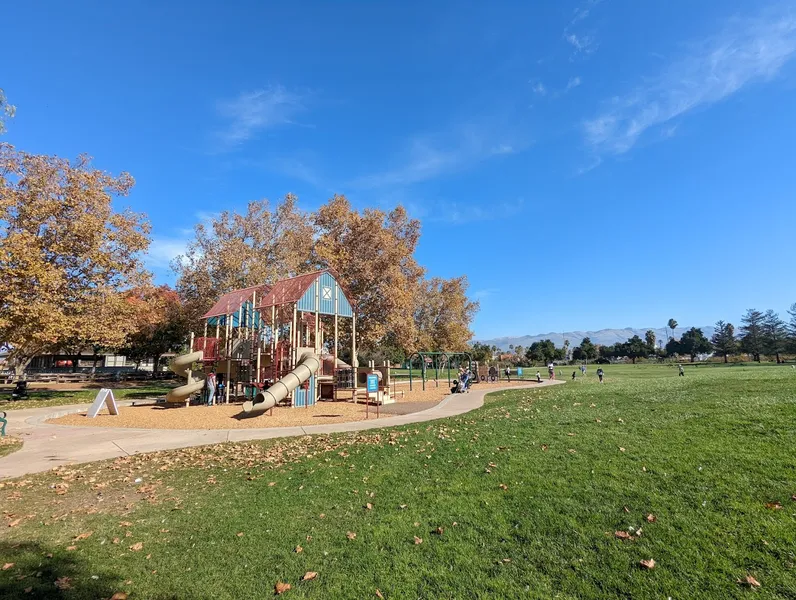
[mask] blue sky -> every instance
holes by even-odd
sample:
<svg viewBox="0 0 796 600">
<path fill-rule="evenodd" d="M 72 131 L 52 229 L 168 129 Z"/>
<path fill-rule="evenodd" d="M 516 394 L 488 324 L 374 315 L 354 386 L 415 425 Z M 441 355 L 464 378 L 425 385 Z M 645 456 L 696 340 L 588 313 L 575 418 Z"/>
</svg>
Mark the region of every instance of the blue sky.
<svg viewBox="0 0 796 600">
<path fill-rule="evenodd" d="M 359 207 L 404 205 L 424 224 L 418 258 L 432 276 L 467 274 L 481 310 L 474 324 L 477 337 L 624 326 L 663 326 L 672 315 L 683 324 L 709 324 L 720 318 L 736 321 L 747 307 L 785 309 L 796 300 L 794 241 L 796 174 L 796 7 L 793 3 L 602 0 L 573 2 L 134 2 L 18 2 L 5 7 L 0 85 L 18 111 L 4 139 L 27 151 L 72 156 L 86 151 L 103 170 L 132 172 L 137 182 L 128 205 L 149 215 L 155 237 L 148 262 L 160 281 L 174 282 L 166 263 L 182 250 L 194 223 L 221 209 L 242 209 L 248 200 L 297 193 L 304 208 L 313 209 L 337 191 Z"/>
</svg>

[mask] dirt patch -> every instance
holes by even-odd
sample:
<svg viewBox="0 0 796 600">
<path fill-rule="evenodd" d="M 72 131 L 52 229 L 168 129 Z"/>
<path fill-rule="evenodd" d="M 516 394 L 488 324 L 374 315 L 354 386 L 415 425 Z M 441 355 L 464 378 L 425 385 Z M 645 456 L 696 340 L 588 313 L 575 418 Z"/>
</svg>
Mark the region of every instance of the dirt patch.
<svg viewBox="0 0 796 600">
<path fill-rule="evenodd" d="M 6 456 L 12 453 L 21 449 L 23 444 L 22 440 L 18 438 L 10 436 L 0 437 L 0 457 Z"/>
<path fill-rule="evenodd" d="M 83 413 L 76 413 L 46 421 L 52 424 L 94 427 L 113 427 L 147 429 L 174 429 L 178 430 L 195 429 L 243 429 L 302 426 L 339 423 L 365 420 L 366 415 L 364 403 L 353 404 L 349 401 L 332 402 L 320 402 L 314 406 L 303 408 L 275 407 L 272 415 L 266 414 L 250 418 L 245 416 L 240 403 L 210 407 L 198 406 L 174 408 L 152 405 L 120 407 L 118 416 L 110 416 L 105 410 L 95 418 L 90 419 Z M 449 388 L 440 381 L 440 388 L 429 382 L 425 391 L 416 387 L 413 391 L 405 390 L 405 395 L 398 403 L 386 405 L 380 411 L 380 419 L 397 414 L 407 414 L 432 407 L 450 393 Z M 499 383 L 480 383 L 476 389 L 492 389 L 506 386 Z M 375 407 L 370 406 L 369 419 L 376 419 Z"/>
</svg>

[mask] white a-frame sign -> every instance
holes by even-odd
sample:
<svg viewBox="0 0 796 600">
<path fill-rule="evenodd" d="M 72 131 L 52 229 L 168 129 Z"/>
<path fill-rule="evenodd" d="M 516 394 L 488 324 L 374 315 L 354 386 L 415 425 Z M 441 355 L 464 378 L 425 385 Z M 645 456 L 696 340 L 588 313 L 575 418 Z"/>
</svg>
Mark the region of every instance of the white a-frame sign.
<svg viewBox="0 0 796 600">
<path fill-rule="evenodd" d="M 118 410 L 112 390 L 104 388 L 99 391 L 99 392 L 87 413 L 87 417 L 92 418 L 96 417 L 104 404 L 106 405 L 111 415 L 118 415 Z"/>
</svg>

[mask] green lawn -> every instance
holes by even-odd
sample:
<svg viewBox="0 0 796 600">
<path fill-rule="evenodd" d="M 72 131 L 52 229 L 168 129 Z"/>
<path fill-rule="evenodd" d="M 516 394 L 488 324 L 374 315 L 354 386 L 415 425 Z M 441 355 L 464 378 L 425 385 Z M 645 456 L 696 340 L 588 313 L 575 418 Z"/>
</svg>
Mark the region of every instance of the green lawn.
<svg viewBox="0 0 796 600">
<path fill-rule="evenodd" d="M 12 453 L 22 448 L 23 442 L 19 438 L 8 436 L 0 437 L 0 458 Z"/>
<path fill-rule="evenodd" d="M 587 379 L 553 388 L 495 393 L 483 409 L 457 418 L 377 432 L 220 446 L 138 456 L 33 477 L 0 488 L 0 504 L 13 527 L 0 527 L 0 557 L 14 565 L 0 572 L 0 597 L 24 597 L 28 587 L 33 597 L 101 598 L 123 590 L 133 598 L 259 598 L 271 596 L 278 581 L 292 584 L 284 598 L 378 598 L 437 598 L 688 598 L 796 598 L 796 371 L 782 367 L 691 368 L 680 378 L 674 368 L 624 365 L 607 367 L 606 385 L 596 384 L 593 366 Z M 749 575 L 762 585 L 754 589 L 739 582 Z M 639 566 L 647 558 L 656 561 L 652 571 Z M 307 571 L 318 573 L 314 580 L 299 581 Z"/>
<path fill-rule="evenodd" d="M 58 406 L 93 402 L 100 388 L 68 391 L 30 389 L 28 400 L 10 401 L 10 393 L 14 386 L 5 386 L 0 393 L 0 410 L 13 410 L 51 406 Z M 113 383 L 104 384 L 114 390 L 114 397 L 118 400 L 134 400 L 155 397 L 162 397 L 175 385 L 162 382 L 152 382 L 125 388 L 116 388 Z M 131 386 L 129 383 L 121 383 L 117 385 Z"/>
</svg>

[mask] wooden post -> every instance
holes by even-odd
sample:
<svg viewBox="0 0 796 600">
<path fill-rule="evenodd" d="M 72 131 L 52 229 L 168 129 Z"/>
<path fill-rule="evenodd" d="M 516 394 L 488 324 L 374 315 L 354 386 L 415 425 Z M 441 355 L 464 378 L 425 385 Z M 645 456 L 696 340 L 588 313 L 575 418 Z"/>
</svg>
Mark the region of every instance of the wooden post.
<svg viewBox="0 0 796 600">
<path fill-rule="evenodd" d="M 339 299 L 339 286 L 335 280 L 334 316 L 334 328 L 333 351 L 333 375 L 336 368 L 337 370 L 338 352 L 338 321 Z"/>
<path fill-rule="evenodd" d="M 275 382 L 277 378 L 277 366 L 276 353 L 278 333 L 276 318 L 276 310 L 275 305 L 271 305 L 271 357 L 273 377 L 273 381 Z"/>
<path fill-rule="evenodd" d="M 320 322 L 319 318 L 320 300 L 320 277 L 317 277 L 315 284 L 315 330 L 314 334 L 315 336 L 314 343 L 315 353 L 319 355 L 321 351 L 319 341 L 319 326 Z"/>
</svg>

